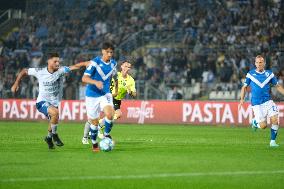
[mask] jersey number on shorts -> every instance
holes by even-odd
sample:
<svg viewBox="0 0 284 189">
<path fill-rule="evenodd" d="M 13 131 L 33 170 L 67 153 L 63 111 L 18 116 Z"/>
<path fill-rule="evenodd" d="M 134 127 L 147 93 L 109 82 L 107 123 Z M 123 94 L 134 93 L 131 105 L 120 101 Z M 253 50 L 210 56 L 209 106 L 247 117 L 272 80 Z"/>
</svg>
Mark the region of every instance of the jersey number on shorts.
<svg viewBox="0 0 284 189">
<path fill-rule="evenodd" d="M 277 106 L 272 106 L 273 111 L 278 112 L 278 110 Z"/>
<path fill-rule="evenodd" d="M 107 96 L 107 100 L 109 104 L 111 101 L 111 97 L 109 96 Z"/>
</svg>

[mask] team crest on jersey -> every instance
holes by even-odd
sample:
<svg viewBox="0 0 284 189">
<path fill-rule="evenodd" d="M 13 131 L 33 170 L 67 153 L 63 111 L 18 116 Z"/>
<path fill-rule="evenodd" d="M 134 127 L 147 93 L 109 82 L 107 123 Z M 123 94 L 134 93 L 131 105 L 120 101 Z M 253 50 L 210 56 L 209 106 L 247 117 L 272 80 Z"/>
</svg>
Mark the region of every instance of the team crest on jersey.
<svg viewBox="0 0 284 189">
<path fill-rule="evenodd" d="M 269 73 L 267 72 L 265 72 L 266 77 L 270 76 L 269 75 Z"/>
</svg>

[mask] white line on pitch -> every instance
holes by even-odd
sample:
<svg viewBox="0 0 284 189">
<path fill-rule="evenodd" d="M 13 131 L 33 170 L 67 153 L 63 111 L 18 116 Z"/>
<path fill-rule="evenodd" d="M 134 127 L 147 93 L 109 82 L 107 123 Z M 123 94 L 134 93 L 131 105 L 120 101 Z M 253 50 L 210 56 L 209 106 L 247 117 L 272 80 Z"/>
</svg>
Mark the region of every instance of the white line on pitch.
<svg viewBox="0 0 284 189">
<path fill-rule="evenodd" d="M 147 179 L 158 178 L 179 177 L 187 177 L 218 176 L 234 176 L 245 175 L 276 174 L 284 174 L 284 170 L 279 170 L 277 171 L 247 171 L 225 172 L 202 172 L 180 173 L 166 173 L 156 174 L 134 175 L 123 175 L 97 176 L 75 176 L 43 177 L 34 177 L 18 178 L 14 178 L 0 179 L 0 182 L 10 183 L 19 182 L 25 182 L 46 181 L 51 181 L 58 180 L 62 181 L 75 180 L 105 180 L 136 179 Z"/>
</svg>

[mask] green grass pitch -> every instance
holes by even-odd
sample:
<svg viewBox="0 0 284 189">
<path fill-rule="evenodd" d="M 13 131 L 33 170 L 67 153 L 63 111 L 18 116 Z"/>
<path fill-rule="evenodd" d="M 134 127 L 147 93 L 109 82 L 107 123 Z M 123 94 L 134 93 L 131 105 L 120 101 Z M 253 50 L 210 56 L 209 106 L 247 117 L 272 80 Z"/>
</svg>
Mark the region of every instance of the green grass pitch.
<svg viewBox="0 0 284 189">
<path fill-rule="evenodd" d="M 61 138 L 66 146 L 49 151 L 43 139 L 46 134 L 47 122 L 0 122 L 0 188 L 7 189 L 35 188 L 48 189 L 64 188 L 69 189 L 74 188 L 78 189 L 93 188 L 114 189 L 141 188 L 145 189 L 190 188 L 237 188 L 258 188 L 284 188 L 284 135 L 280 131 L 278 141 L 280 148 L 269 148 L 270 129 L 254 132 L 246 127 L 169 125 L 126 125 L 118 124 L 113 127 L 112 135 L 116 143 L 115 149 L 110 152 L 92 153 L 90 145 L 83 145 L 81 141 L 83 130 L 83 123 L 60 123 L 58 130 Z"/>
</svg>

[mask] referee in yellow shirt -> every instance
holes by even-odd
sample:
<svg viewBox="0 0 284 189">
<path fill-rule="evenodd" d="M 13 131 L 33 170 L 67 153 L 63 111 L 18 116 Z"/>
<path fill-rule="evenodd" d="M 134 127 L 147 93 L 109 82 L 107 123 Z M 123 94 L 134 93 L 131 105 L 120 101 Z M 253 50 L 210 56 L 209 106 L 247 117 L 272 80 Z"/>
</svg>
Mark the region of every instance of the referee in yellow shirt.
<svg viewBox="0 0 284 189">
<path fill-rule="evenodd" d="M 111 90 L 113 97 L 113 101 L 115 112 L 114 119 L 119 119 L 122 115 L 122 113 L 120 109 L 122 99 L 125 98 L 126 94 L 128 94 L 132 97 L 135 98 L 137 94 L 136 95 L 135 81 L 128 73 L 132 66 L 130 62 L 126 61 L 124 61 L 121 65 L 121 72 L 117 72 L 117 83 L 116 83 L 114 78 L 112 79 Z"/>
</svg>

